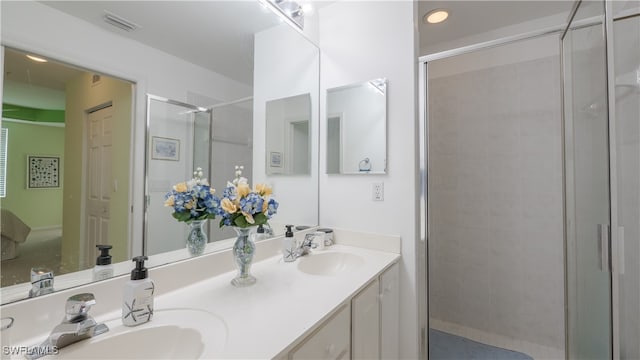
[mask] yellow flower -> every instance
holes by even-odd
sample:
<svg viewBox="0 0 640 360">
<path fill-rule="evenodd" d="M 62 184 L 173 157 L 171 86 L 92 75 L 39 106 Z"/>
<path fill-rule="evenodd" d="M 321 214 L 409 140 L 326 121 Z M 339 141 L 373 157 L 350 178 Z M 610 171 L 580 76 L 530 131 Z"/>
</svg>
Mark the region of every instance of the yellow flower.
<svg viewBox="0 0 640 360">
<path fill-rule="evenodd" d="M 184 182 L 180 183 L 179 183 L 174 186 L 174 190 L 178 192 L 186 192 L 187 190 L 187 184 Z"/>
<path fill-rule="evenodd" d="M 214 195 L 216 190 L 214 188 L 210 188 L 210 194 L 213 195 Z"/>
<path fill-rule="evenodd" d="M 172 195 L 168 197 L 164 203 L 164 206 L 171 207 L 169 206 L 174 206 L 174 200 L 175 200 L 173 195 Z"/>
<path fill-rule="evenodd" d="M 268 209 L 268 201 L 264 200 L 266 201 L 263 201 L 263 204 L 262 213 L 266 213 Z"/>
<path fill-rule="evenodd" d="M 246 220 L 249 224 L 254 224 L 255 222 L 255 221 L 252 215 L 248 213 L 244 212 L 242 212 Z"/>
<path fill-rule="evenodd" d="M 255 191 L 261 195 L 264 196 L 268 196 L 272 194 L 272 190 L 268 185 L 264 184 L 256 184 L 255 187 Z"/>
<path fill-rule="evenodd" d="M 194 200 L 190 201 L 185 204 L 185 208 L 188 209 L 192 209 L 194 206 L 194 201 L 192 201 Z"/>
<path fill-rule="evenodd" d="M 237 187 L 237 193 L 239 197 L 244 197 L 250 193 L 250 187 L 245 183 L 239 183 Z"/>
<path fill-rule="evenodd" d="M 236 212 L 237 210 L 237 208 L 235 204 L 230 200 L 226 198 L 224 198 L 221 202 L 221 207 L 228 213 L 232 214 Z"/>
</svg>

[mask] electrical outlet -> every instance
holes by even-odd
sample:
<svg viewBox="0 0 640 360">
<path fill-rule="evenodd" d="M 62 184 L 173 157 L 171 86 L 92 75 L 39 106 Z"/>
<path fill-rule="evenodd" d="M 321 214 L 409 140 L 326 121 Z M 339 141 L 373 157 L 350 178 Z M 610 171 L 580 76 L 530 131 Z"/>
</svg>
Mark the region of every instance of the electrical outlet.
<svg viewBox="0 0 640 360">
<path fill-rule="evenodd" d="M 375 201 L 383 201 L 384 199 L 384 185 L 383 181 L 378 183 L 373 183 L 372 186 L 372 200 Z"/>
</svg>

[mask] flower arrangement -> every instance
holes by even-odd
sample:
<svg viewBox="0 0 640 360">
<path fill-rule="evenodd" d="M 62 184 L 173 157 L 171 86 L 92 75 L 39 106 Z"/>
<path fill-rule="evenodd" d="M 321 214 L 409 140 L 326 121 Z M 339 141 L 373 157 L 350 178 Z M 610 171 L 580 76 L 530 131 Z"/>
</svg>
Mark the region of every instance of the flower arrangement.
<svg viewBox="0 0 640 360">
<path fill-rule="evenodd" d="M 220 205 L 220 199 L 214 195 L 215 191 L 203 176 L 203 172 L 201 168 L 197 168 L 192 179 L 188 181 L 179 183 L 173 186 L 171 190 L 165 196 L 165 206 L 173 208 L 172 216 L 179 221 L 190 223 L 195 220 L 214 219 L 216 215 L 221 214 Z"/>
<path fill-rule="evenodd" d="M 220 202 L 221 214 L 220 227 L 227 226 L 233 226 L 243 228 L 265 224 L 277 211 L 279 205 L 277 201 L 269 196 L 272 194 L 272 189 L 268 186 L 264 184 L 256 184 L 252 191 L 246 178 L 242 177 L 243 166 L 235 166 L 235 178 L 232 182 L 228 182 L 227 186 L 224 190 Z"/>
</svg>

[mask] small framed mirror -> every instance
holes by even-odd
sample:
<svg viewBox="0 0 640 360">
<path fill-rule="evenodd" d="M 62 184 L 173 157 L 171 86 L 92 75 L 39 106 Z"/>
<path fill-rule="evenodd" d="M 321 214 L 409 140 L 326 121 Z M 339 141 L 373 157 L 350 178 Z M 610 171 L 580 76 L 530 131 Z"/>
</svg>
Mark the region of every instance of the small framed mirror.
<svg viewBox="0 0 640 360">
<path fill-rule="evenodd" d="M 310 138 L 311 100 L 310 93 L 267 101 L 266 106 L 266 174 L 271 175 L 309 175 L 311 171 L 311 143 Z"/>
<path fill-rule="evenodd" d="M 384 77 L 368 81 L 330 89 L 327 90 L 327 174 L 386 174 L 386 169 L 387 81 Z"/>
</svg>

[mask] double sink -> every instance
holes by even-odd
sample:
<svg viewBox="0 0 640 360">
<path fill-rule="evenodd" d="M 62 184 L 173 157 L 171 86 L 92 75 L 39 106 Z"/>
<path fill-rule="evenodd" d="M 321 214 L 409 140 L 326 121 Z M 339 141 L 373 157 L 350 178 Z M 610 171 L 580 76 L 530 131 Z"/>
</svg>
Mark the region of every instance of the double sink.
<svg viewBox="0 0 640 360">
<path fill-rule="evenodd" d="M 183 308 L 174 308 L 156 309 L 151 322 L 135 327 L 123 326 L 118 313 L 113 312 L 104 323 L 111 329 L 106 333 L 74 344 L 59 350 L 60 357 L 67 359 L 108 358 L 127 359 L 125 358 L 169 359 L 180 358 L 184 359 L 213 358 L 225 352 L 229 329 L 223 317 L 210 311 L 187 307 Z M 324 277 L 339 276 L 356 270 L 365 264 L 365 260 L 362 256 L 339 250 L 328 249 L 309 254 L 296 260 L 296 269 L 305 274 Z"/>
</svg>

